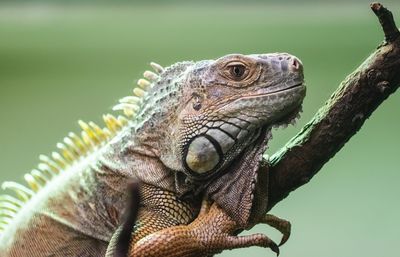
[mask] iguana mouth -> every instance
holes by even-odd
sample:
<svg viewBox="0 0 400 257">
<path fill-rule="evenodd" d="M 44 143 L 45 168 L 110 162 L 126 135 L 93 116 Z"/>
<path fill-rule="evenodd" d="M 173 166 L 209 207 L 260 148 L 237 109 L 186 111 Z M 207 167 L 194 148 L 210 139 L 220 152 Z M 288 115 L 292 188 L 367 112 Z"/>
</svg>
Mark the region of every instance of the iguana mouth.
<svg viewBox="0 0 400 257">
<path fill-rule="evenodd" d="M 273 94 L 282 92 L 291 90 L 295 88 L 302 87 L 304 87 L 304 82 L 300 83 L 299 83 L 288 87 L 280 90 L 273 91 L 267 94 Z"/>
<path fill-rule="evenodd" d="M 242 97 L 243 98 L 249 98 L 262 97 L 279 94 L 279 93 L 288 92 L 300 89 L 305 89 L 305 84 L 304 82 L 300 82 L 302 83 L 295 84 L 291 86 L 283 88 L 270 91 L 271 89 L 268 88 L 260 90 L 258 90 L 262 92 L 254 94 Z"/>
</svg>

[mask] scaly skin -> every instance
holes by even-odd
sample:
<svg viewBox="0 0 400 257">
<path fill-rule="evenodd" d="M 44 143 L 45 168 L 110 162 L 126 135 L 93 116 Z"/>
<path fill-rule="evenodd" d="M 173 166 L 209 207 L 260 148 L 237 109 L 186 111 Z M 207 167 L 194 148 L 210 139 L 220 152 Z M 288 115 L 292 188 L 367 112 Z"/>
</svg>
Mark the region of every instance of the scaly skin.
<svg viewBox="0 0 400 257">
<path fill-rule="evenodd" d="M 215 202 L 232 221 L 224 234 L 230 234 L 232 227 L 244 229 L 259 221 L 265 213 L 267 195 L 266 190 L 257 195 L 257 171 L 268 141 L 270 128 L 275 125 L 288 122 L 298 111 L 305 95 L 302 66 L 298 59 L 288 54 L 236 55 L 225 56 L 216 60 L 177 63 L 165 69 L 153 64 L 159 75 L 147 71 L 144 76 L 151 81 L 139 80 L 140 88 L 149 87 L 147 93 L 136 87 L 134 92 L 137 97 L 124 98 L 115 109 L 122 109 L 127 117 L 116 120 L 110 115 L 105 116 L 107 128 L 103 130 L 94 124 L 79 123 L 83 129 L 81 140 L 70 134 L 59 147 L 60 153 L 53 153 L 51 159 L 43 157 L 41 165 L 25 177 L 31 189 L 7 182 L 3 187 L 13 189 L 21 200 L 2 197 L 1 213 L 0 257 L 33 256 L 104 256 L 109 243 L 118 235 L 121 214 L 127 202 L 127 184 L 132 178 L 141 181 L 144 187 L 133 243 L 157 231 L 176 226 L 188 224 L 196 218 L 200 208 L 201 198 L 206 197 Z M 56 174 L 51 180 L 47 178 L 47 174 Z M 207 228 L 207 222 L 198 222 Z M 211 217 L 220 217 L 210 212 Z"/>
</svg>

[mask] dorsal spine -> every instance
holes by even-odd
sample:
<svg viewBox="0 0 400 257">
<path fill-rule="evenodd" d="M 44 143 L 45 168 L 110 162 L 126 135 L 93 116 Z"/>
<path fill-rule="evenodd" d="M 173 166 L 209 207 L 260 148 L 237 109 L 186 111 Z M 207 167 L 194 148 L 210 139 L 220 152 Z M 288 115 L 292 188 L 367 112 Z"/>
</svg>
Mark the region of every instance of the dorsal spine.
<svg viewBox="0 0 400 257">
<path fill-rule="evenodd" d="M 149 71 L 145 71 L 143 75 L 145 79 L 138 79 L 137 86 L 133 90 L 133 96 L 127 96 L 119 100 L 119 104 L 115 105 L 113 109 L 124 113 L 116 117 L 111 114 L 102 115 L 105 126 L 103 128 L 93 122 L 85 122 L 79 119 L 78 123 L 82 130 L 79 136 L 72 132 L 59 143 L 57 145 L 58 151 L 52 152 L 50 156 L 42 155 L 39 156 L 40 163 L 38 164 L 37 168 L 24 175 L 27 186 L 11 181 L 6 181 L 1 186 L 3 190 L 10 190 L 14 192 L 15 196 L 5 194 L 0 196 L 0 232 L 5 229 L 19 211 L 35 194 L 49 183 L 56 176 L 75 163 L 84 158 L 106 143 L 112 138 L 133 119 L 138 112 L 148 89 L 152 88 L 153 82 L 157 80 L 164 69 L 161 65 L 151 62 L 150 64 L 156 73 Z"/>
</svg>

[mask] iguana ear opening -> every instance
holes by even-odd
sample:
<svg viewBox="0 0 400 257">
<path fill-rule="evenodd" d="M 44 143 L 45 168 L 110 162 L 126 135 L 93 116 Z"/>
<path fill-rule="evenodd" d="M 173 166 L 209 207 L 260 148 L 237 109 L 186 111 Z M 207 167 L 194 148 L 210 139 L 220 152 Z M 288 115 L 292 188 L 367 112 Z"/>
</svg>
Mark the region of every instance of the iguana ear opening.
<svg viewBox="0 0 400 257">
<path fill-rule="evenodd" d="M 244 152 L 227 168 L 228 170 L 221 177 L 214 179 L 207 188 L 206 191 L 207 195 L 214 201 L 232 218 L 237 222 L 239 226 L 245 228 L 249 226 L 254 200 L 255 190 L 258 179 L 257 169 L 258 170 L 262 160 L 262 156 L 267 146 L 267 142 L 270 133 L 269 130 L 261 132 L 263 135 L 251 146 L 247 147 Z M 265 195 L 265 199 L 259 199 L 266 203 L 268 198 Z M 268 191 L 266 187 L 264 191 Z"/>
</svg>

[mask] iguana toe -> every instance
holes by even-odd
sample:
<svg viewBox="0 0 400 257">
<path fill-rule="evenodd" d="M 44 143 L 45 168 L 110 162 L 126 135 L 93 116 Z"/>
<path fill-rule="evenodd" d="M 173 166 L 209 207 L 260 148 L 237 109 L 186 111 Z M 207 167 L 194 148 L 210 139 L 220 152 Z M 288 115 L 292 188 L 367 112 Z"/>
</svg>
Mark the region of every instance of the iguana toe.
<svg viewBox="0 0 400 257">
<path fill-rule="evenodd" d="M 278 246 L 282 246 L 285 242 L 286 243 L 290 236 L 291 232 L 291 223 L 288 221 L 284 219 L 282 219 L 271 214 L 266 214 L 260 222 L 268 225 L 276 229 L 280 232 L 283 234 L 281 241 Z"/>
</svg>

